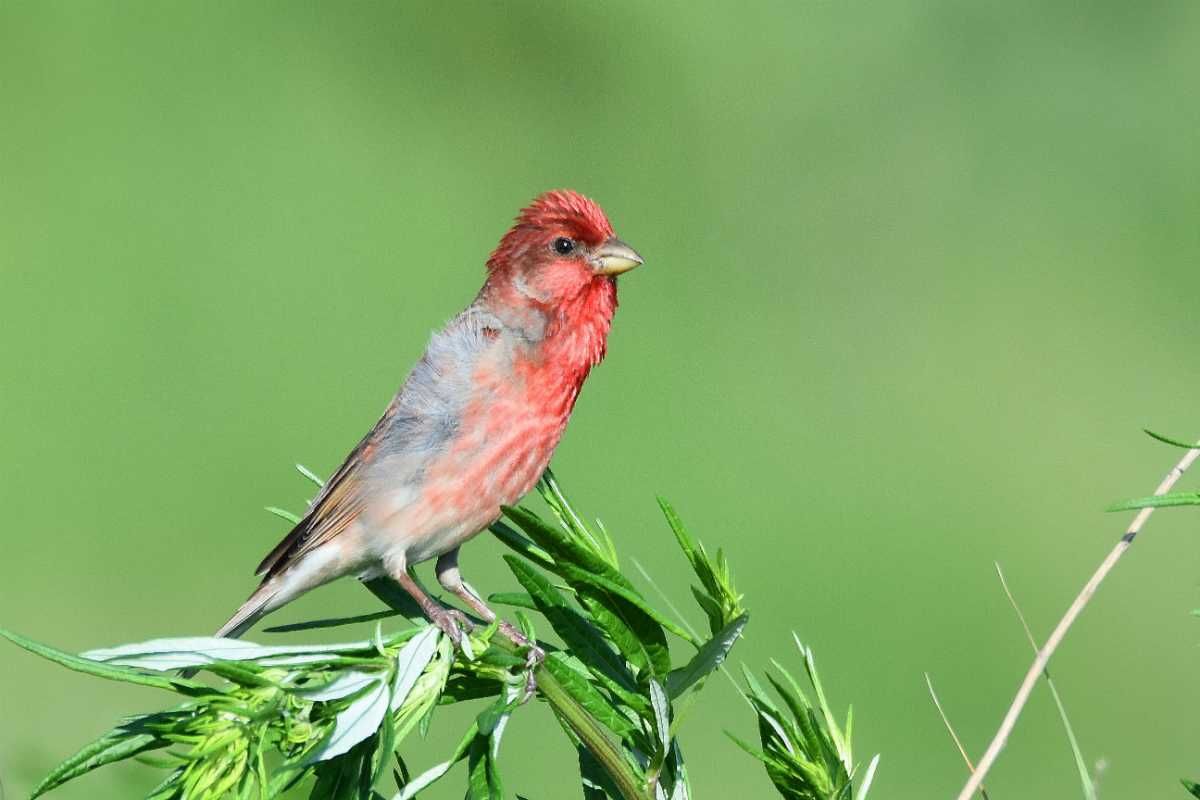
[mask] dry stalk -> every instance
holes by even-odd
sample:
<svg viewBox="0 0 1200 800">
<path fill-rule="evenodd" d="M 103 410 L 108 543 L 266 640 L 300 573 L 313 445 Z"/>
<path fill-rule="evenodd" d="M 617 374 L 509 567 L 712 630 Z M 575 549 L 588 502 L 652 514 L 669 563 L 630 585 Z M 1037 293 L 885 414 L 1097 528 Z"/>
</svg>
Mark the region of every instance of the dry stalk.
<svg viewBox="0 0 1200 800">
<path fill-rule="evenodd" d="M 1006 742 L 1033 689 L 1060 643 L 1099 586 L 1130 546 L 1154 510 L 1153 506 L 1141 509 L 1116 545 L 1081 590 L 1036 656 L 1017 692 L 999 728 L 973 773 L 958 795 L 956 800 L 969 800 L 979 788 Z M 1168 493 L 1184 473 L 1200 456 L 1200 447 L 1189 450 L 1160 483 L 1154 494 L 1160 495 Z"/>
</svg>

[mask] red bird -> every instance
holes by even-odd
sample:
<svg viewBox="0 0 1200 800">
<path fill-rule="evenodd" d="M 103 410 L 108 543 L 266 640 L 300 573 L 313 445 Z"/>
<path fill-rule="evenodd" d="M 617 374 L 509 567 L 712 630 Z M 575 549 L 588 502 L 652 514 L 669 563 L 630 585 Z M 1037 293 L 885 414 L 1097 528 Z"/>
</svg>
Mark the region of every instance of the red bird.
<svg viewBox="0 0 1200 800">
<path fill-rule="evenodd" d="M 457 643 L 462 638 L 456 615 L 431 600 L 409 574 L 409 566 L 436 557 L 437 581 L 490 623 L 496 616 L 460 575 L 457 560 L 460 546 L 500 517 L 502 505 L 513 504 L 532 488 L 549 463 L 588 372 L 602 360 L 617 300 L 616 276 L 641 264 L 642 258 L 616 236 L 602 208 L 584 195 L 567 190 L 544 193 L 522 210 L 487 262 L 487 278 L 475 301 L 431 338 L 428 348 L 372 430 L 358 444 L 312 502 L 305 516 L 259 565 L 260 586 L 216 634 L 237 637 L 264 616 L 311 589 L 346 575 L 393 578 L 417 601 L 427 617 Z"/>
</svg>

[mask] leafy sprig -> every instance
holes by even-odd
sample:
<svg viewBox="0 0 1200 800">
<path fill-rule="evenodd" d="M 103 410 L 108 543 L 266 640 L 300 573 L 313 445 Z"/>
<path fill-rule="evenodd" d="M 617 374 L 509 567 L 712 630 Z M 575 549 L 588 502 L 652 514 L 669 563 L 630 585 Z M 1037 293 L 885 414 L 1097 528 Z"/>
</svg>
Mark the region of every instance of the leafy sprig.
<svg viewBox="0 0 1200 800">
<path fill-rule="evenodd" d="M 385 635 L 378 623 L 373 638 L 340 645 L 268 645 L 210 637 L 155 640 L 72 655 L 8 632 L 0 632 L 19 646 L 64 666 L 95 676 L 168 690 L 183 698 L 175 708 L 127 719 L 62 763 L 36 788 L 35 797 L 104 765 L 153 752 L 167 775 L 148 796 L 154 800 L 199 800 L 203 798 L 275 798 L 310 777 L 312 798 L 384 798 L 378 789 L 389 770 L 396 782 L 395 800 L 409 800 L 465 759 L 469 800 L 497 799 L 506 796 L 499 768 L 499 748 L 509 718 L 528 698 L 530 685 L 550 705 L 577 749 L 585 797 L 631 800 L 686 800 L 690 795 L 673 702 L 700 688 L 738 640 L 748 619 L 722 553 L 713 558 L 694 542 L 669 504 L 661 503 L 668 522 L 700 584 L 693 591 L 712 632 L 708 638 L 693 634 L 687 625 L 654 607 L 621 569 L 614 541 L 602 524 L 584 521 L 549 470 L 537 488 L 554 516 L 549 521 L 527 508 L 508 508 L 492 532 L 514 552 L 504 557 L 522 591 L 493 595 L 492 602 L 510 604 L 525 635 L 535 637 L 533 611 L 559 642 L 540 642 L 545 660 L 531 665 L 527 651 L 490 626 L 477 625 L 457 651 L 437 629 L 424 623 Z M 415 729 L 423 735 L 439 705 L 486 701 L 447 759 L 413 776 L 395 751 Z M 397 612 L 420 620 L 412 601 L 389 582 L 376 580 L 367 585 Z M 669 638 L 683 640 L 694 652 L 680 663 L 672 659 Z M 363 620 L 359 617 L 286 626 L 290 630 L 335 626 Z M 216 686 L 174 673 L 178 670 L 203 670 L 218 679 Z M 270 512 L 289 520 L 296 515 L 271 507 Z"/>
<path fill-rule="evenodd" d="M 860 777 L 852 751 L 853 711 L 848 710 L 844 730 L 832 712 L 818 674 L 813 653 L 792 634 L 802 657 L 807 680 L 815 699 L 815 704 L 798 681 L 779 662 L 772 662 L 779 676 L 767 672 L 766 678 L 782 702 L 781 708 L 747 669 L 744 674 L 747 688 L 744 693 L 757 714 L 761 750 L 731 735 L 732 739 L 749 754 L 763 763 L 777 791 L 788 800 L 866 800 L 879 759 L 879 755 L 873 757 Z M 858 780 L 858 791 L 853 795 L 853 782 Z"/>
</svg>

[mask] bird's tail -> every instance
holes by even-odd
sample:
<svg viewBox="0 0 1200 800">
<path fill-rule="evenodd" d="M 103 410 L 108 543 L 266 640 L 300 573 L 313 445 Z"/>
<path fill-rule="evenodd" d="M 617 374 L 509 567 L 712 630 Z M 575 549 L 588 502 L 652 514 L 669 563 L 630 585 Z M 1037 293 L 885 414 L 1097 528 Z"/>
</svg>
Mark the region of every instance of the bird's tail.
<svg viewBox="0 0 1200 800">
<path fill-rule="evenodd" d="M 227 622 L 218 629 L 214 635 L 218 637 L 239 638 L 260 619 L 276 607 L 270 603 L 278 593 L 278 588 L 273 581 L 265 581 L 235 612 Z"/>
</svg>

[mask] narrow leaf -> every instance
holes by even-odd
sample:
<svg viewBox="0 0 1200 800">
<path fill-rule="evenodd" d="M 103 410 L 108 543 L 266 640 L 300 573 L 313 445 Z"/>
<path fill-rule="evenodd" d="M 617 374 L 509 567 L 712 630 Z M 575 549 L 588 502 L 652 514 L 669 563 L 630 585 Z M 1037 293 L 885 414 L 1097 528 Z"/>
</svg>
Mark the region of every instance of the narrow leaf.
<svg viewBox="0 0 1200 800">
<path fill-rule="evenodd" d="M 489 530 L 506 545 L 521 555 L 546 569 L 553 569 L 554 561 L 546 551 L 536 545 L 504 522 L 500 521 L 490 526 Z"/>
<path fill-rule="evenodd" d="M 529 594 L 520 592 L 500 592 L 490 594 L 488 598 L 490 603 L 510 606 L 532 610 L 538 610 L 537 606 L 533 599 Z"/>
<path fill-rule="evenodd" d="M 279 656 L 305 654 L 346 653 L 374 650 L 370 641 L 325 645 L 309 645 L 265 646 L 241 640 L 215 637 L 189 637 L 185 638 L 160 639 L 108 648 L 94 649 L 81 654 L 82 658 L 97 662 L 162 671 L 206 665 L 218 661 L 247 661 Z"/>
<path fill-rule="evenodd" d="M 204 684 L 178 677 L 154 675 L 131 669 L 99 663 L 88 658 L 73 655 L 34 641 L 13 632 L 0 629 L 0 635 L 26 650 L 75 671 L 111 680 L 126 682 L 179 692 L 192 693 L 214 691 Z"/>
<path fill-rule="evenodd" d="M 873 782 L 876 770 L 880 759 L 880 755 L 876 754 L 869 763 L 866 771 L 861 781 L 858 791 L 855 796 L 855 800 L 866 800 L 868 795 L 869 790 Z"/>
<path fill-rule="evenodd" d="M 709 639 L 685 666 L 670 673 L 667 677 L 667 692 L 672 699 L 677 699 L 689 688 L 718 668 L 723 662 L 741 634 L 748 621 L 748 614 L 744 613 L 713 637 Z"/>
<path fill-rule="evenodd" d="M 295 467 L 300 474 L 315 484 L 319 488 L 324 488 L 325 481 L 315 474 L 312 470 L 301 464 L 297 463 Z"/>
<path fill-rule="evenodd" d="M 561 653 L 550 653 L 544 661 L 544 666 L 554 676 L 579 704 L 601 723 L 620 736 L 626 735 L 634 729 L 633 722 L 618 712 L 588 680 L 569 666 Z"/>
<path fill-rule="evenodd" d="M 54 769 L 33 791 L 31 798 L 35 798 L 73 779 L 104 765 L 132 757 L 146 751 L 169 746 L 169 742 L 147 733 L 134 733 L 118 727 L 83 748 Z"/>
<path fill-rule="evenodd" d="M 625 600 L 662 627 L 679 637 L 697 646 L 701 644 L 696 637 L 655 609 L 635 590 L 600 575 L 593 574 L 569 564 L 559 564 L 559 572 L 573 584 L 586 583 Z"/>
<path fill-rule="evenodd" d="M 660 751 L 664 757 L 670 747 L 670 705 L 665 691 L 658 681 L 651 679 L 649 686 L 651 701 L 655 716 L 655 728 L 659 738 Z"/>
<path fill-rule="evenodd" d="M 1184 449 L 1195 449 L 1200 446 L 1200 443 L 1189 443 L 1184 441 L 1159 434 L 1148 429 L 1143 429 L 1143 432 L 1149 436 L 1163 443 Z"/>
<path fill-rule="evenodd" d="M 642 669 L 647 669 L 658 675 L 665 675 L 670 669 L 670 658 L 665 636 L 662 628 L 619 598 L 614 598 L 596 589 L 587 587 L 579 595 L 579 599 L 597 625 L 601 627 L 629 662 Z"/>
<path fill-rule="evenodd" d="M 388 709 L 388 699 L 389 693 L 386 681 L 379 680 L 374 687 L 353 701 L 337 715 L 333 731 L 326 740 L 307 757 L 308 764 L 328 760 L 346 752 L 356 745 L 374 734 L 378 729 Z"/>
<path fill-rule="evenodd" d="M 441 630 L 431 625 L 405 645 L 396 656 L 396 677 L 392 692 L 391 709 L 396 710 L 403 704 L 437 651 Z"/>
<path fill-rule="evenodd" d="M 587 664 L 601 671 L 608 677 L 630 692 L 636 688 L 633 678 L 623 664 L 594 627 L 568 604 L 566 599 L 546 578 L 530 565 L 513 556 L 504 556 L 506 562 L 523 587 L 527 589 L 535 607 L 543 614 L 554 630 L 563 640 L 570 651 Z"/>
<path fill-rule="evenodd" d="M 310 700 L 317 701 L 328 701 L 350 696 L 379 681 L 381 676 L 377 673 L 373 673 L 350 670 L 339 673 L 330 682 L 311 689 L 301 688 L 296 693 Z"/>
<path fill-rule="evenodd" d="M 538 545 L 546 550 L 558 564 L 569 563 L 590 572 L 609 576 L 620 581 L 626 581 L 604 558 L 594 551 L 583 546 L 564 531 L 544 521 L 533 512 L 523 507 L 505 507 L 503 512 L 511 519 Z"/>
<path fill-rule="evenodd" d="M 270 513 L 294 525 L 298 524 L 302 520 L 299 516 L 285 509 L 273 506 L 269 506 L 264 509 Z"/>
<path fill-rule="evenodd" d="M 1200 504 L 1200 492 L 1176 492 L 1127 500 L 1116 503 L 1107 508 L 1107 512 L 1116 512 L 1136 509 L 1179 506 Z"/>
<path fill-rule="evenodd" d="M 477 728 L 473 724 L 468 730 L 449 759 L 432 767 L 411 780 L 404 787 L 392 800 L 410 800 L 423 790 L 446 774 L 453 765 L 465 757 L 477 735 Z"/>
</svg>

